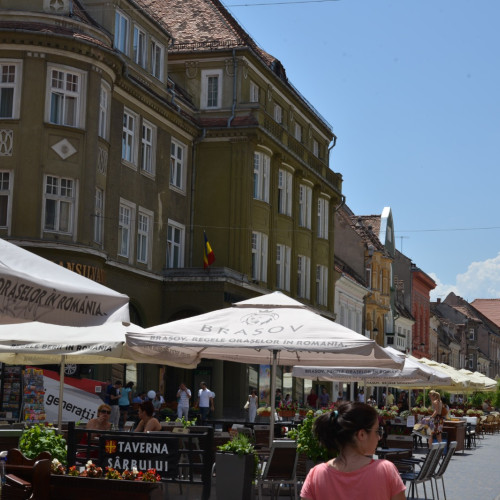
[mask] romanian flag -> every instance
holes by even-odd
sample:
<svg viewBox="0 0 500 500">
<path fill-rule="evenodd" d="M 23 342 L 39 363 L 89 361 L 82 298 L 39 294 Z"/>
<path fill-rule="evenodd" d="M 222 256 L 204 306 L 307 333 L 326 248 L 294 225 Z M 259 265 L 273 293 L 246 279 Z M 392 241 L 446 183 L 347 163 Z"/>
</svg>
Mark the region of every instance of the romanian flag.
<svg viewBox="0 0 500 500">
<path fill-rule="evenodd" d="M 204 237 L 203 258 L 203 266 L 205 269 L 209 267 L 215 260 L 215 256 L 210 244 L 204 231 Z"/>
</svg>

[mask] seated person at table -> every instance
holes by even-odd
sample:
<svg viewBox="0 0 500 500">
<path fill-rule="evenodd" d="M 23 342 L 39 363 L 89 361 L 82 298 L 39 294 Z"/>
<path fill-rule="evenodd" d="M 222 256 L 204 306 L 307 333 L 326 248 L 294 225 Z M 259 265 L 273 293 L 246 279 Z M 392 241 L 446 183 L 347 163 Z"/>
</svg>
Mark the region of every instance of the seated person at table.
<svg viewBox="0 0 500 500">
<path fill-rule="evenodd" d="M 111 424 L 110 420 L 111 408 L 108 404 L 101 404 L 98 408 L 97 412 L 98 416 L 89 420 L 86 426 L 86 429 L 93 430 L 111 430 Z"/>
<path fill-rule="evenodd" d="M 161 431 L 161 425 L 157 419 L 153 417 L 154 409 L 153 405 L 151 401 L 145 401 L 139 405 L 138 413 L 140 420 L 133 432 L 142 432 L 157 431 Z"/>
</svg>

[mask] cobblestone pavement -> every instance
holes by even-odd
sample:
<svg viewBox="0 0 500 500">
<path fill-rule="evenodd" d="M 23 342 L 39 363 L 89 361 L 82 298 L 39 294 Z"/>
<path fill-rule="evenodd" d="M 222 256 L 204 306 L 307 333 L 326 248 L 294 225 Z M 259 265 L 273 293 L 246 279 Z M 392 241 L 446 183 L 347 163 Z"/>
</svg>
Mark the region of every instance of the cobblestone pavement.
<svg viewBox="0 0 500 500">
<path fill-rule="evenodd" d="M 487 435 L 482 439 L 478 439 L 476 448 L 468 449 L 456 453 L 450 462 L 444 477 L 447 500 L 500 500 L 500 473 L 498 467 L 500 456 L 500 433 L 492 435 Z M 201 488 L 193 486 L 186 490 L 185 488 L 181 496 L 178 486 L 169 485 L 168 500 L 201 500 Z M 424 493 L 422 485 L 418 485 L 418 500 L 424 500 Z M 215 483 L 216 478 L 214 478 L 210 500 L 216 500 Z M 438 480 L 439 498 L 444 499 L 441 482 Z M 283 490 L 284 494 L 278 500 L 289 499 L 288 490 Z M 430 484 L 426 483 L 428 498 L 432 498 Z M 428 450 L 420 449 L 413 454 L 418 457 Z M 368 499 L 352 499 L 356 500 L 370 500 Z"/>
</svg>

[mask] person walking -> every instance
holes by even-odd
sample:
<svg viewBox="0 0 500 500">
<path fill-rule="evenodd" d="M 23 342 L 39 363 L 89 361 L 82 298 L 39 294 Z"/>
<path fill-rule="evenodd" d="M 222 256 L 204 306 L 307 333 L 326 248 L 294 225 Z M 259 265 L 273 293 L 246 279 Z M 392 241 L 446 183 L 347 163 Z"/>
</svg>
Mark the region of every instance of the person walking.
<svg viewBox="0 0 500 500">
<path fill-rule="evenodd" d="M 189 408 L 189 404 L 191 396 L 191 391 L 186 386 L 184 382 L 181 382 L 179 388 L 177 392 L 177 399 L 178 403 L 177 408 L 177 413 L 179 420 L 183 417 L 188 421 Z"/>
<path fill-rule="evenodd" d="M 357 402 L 340 403 L 337 411 L 327 412 L 316 418 L 313 430 L 320 443 L 330 451 L 338 453 L 337 457 L 314 467 L 308 474 L 301 491 L 301 500 L 320 500 L 334 498 L 338 500 L 366 499 L 375 500 L 405 500 L 405 488 L 395 464 L 386 460 L 375 460 L 371 457 L 375 452 L 383 432 L 379 426 L 378 413 L 372 406 Z"/>
<path fill-rule="evenodd" d="M 321 392 L 319 396 L 319 406 L 323 408 L 325 408 L 328 406 L 330 399 L 329 395 L 325 387 L 324 386 L 321 388 Z"/>
<path fill-rule="evenodd" d="M 122 382 L 117 380 L 113 386 L 109 386 L 107 395 L 109 399 L 109 403 L 108 403 L 111 408 L 111 412 L 110 421 L 113 430 L 118 430 L 119 426 L 120 413 L 119 400 L 121 396 L 121 392 Z"/>
<path fill-rule="evenodd" d="M 257 393 L 255 389 L 253 389 L 248 397 L 249 407 L 248 406 L 249 414 L 249 422 L 254 422 L 257 414 L 258 398 Z"/>
<path fill-rule="evenodd" d="M 132 388 L 134 383 L 130 381 L 126 385 L 121 392 L 121 396 L 118 401 L 119 408 L 120 412 L 120 419 L 119 426 L 120 430 L 122 430 L 128 418 L 128 414 L 130 407 L 132 403 Z"/>
<path fill-rule="evenodd" d="M 200 410 L 200 417 L 201 425 L 205 425 L 208 415 L 210 411 L 214 411 L 214 400 L 213 393 L 207 387 L 206 382 L 202 381 L 200 384 L 200 388 L 198 392 L 198 406 Z"/>
<path fill-rule="evenodd" d="M 431 390 L 429 392 L 429 396 L 433 410 L 433 412 L 430 418 L 432 421 L 433 425 L 431 425 L 431 433 L 429 437 L 428 442 L 429 450 L 431 447 L 435 437 L 438 442 L 442 442 L 442 435 L 444 422 L 444 418 L 447 414 L 447 408 L 444 406 L 440 395 L 437 391 Z"/>
</svg>

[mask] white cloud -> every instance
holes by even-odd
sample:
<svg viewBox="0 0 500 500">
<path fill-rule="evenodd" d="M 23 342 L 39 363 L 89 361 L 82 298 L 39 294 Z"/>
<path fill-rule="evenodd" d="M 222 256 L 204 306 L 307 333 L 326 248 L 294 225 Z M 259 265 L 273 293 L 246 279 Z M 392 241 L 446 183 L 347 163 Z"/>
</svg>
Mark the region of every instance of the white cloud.
<svg viewBox="0 0 500 500">
<path fill-rule="evenodd" d="M 438 277 L 434 274 L 429 275 L 436 281 L 437 286 L 431 293 L 431 300 L 434 301 L 438 298 L 445 299 L 449 292 L 453 292 L 470 302 L 478 298 L 500 298 L 500 252 L 496 257 L 480 262 L 472 262 L 465 273 L 457 275 L 455 285 L 441 283 Z"/>
</svg>

